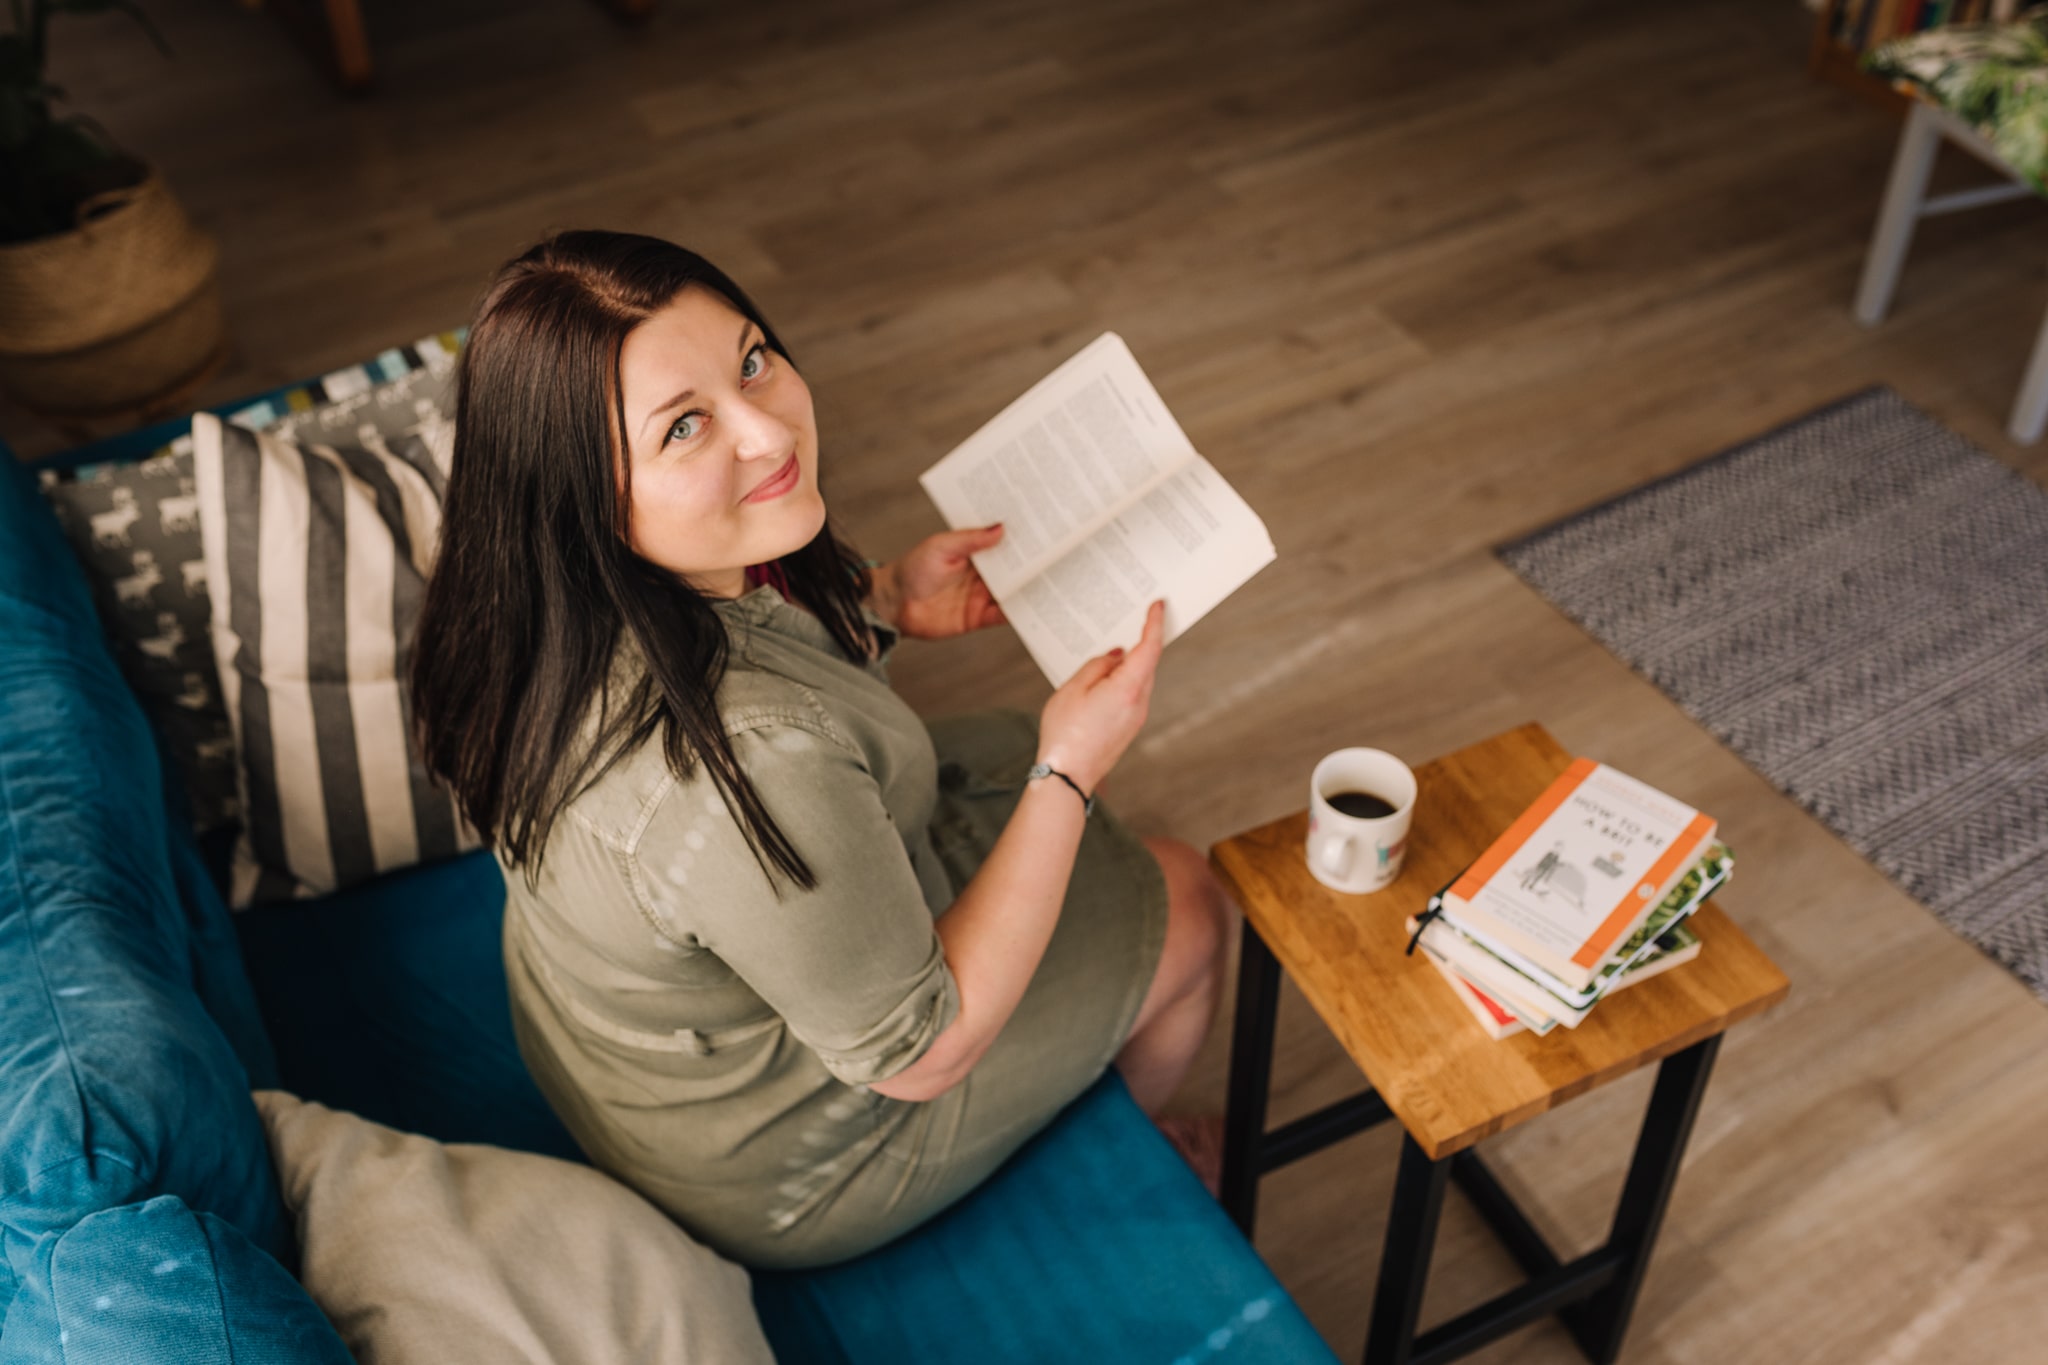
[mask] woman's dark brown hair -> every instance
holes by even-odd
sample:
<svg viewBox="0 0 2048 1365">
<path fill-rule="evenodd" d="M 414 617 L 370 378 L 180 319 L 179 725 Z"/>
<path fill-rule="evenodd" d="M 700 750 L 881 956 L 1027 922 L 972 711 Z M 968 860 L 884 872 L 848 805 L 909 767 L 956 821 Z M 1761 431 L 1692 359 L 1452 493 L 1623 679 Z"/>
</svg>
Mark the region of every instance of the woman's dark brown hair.
<svg viewBox="0 0 2048 1365">
<path fill-rule="evenodd" d="M 455 442 L 437 558 L 422 607 L 409 673 L 415 724 L 429 770 L 451 786 L 469 823 L 533 882 L 553 824 L 566 806 L 622 754 L 659 732 L 667 763 L 680 776 L 702 761 L 738 819 L 765 873 L 772 866 L 808 890 L 816 878 L 768 812 L 732 752 L 715 701 L 729 651 L 725 629 L 709 598 L 635 552 L 627 540 L 631 480 L 619 359 L 627 334 L 693 284 L 711 290 L 759 327 L 770 349 L 795 363 L 744 291 L 701 256 L 658 238 L 605 231 L 568 231 L 550 237 L 501 268 L 478 306 L 458 367 Z M 868 658 L 874 639 L 859 606 L 871 586 L 862 560 L 828 525 L 810 543 L 776 561 L 792 597 L 816 613 L 850 660 Z M 609 663 L 623 632 L 647 665 L 624 696 L 611 695 Z M 578 737 L 593 706 L 599 719 L 595 743 Z"/>
</svg>

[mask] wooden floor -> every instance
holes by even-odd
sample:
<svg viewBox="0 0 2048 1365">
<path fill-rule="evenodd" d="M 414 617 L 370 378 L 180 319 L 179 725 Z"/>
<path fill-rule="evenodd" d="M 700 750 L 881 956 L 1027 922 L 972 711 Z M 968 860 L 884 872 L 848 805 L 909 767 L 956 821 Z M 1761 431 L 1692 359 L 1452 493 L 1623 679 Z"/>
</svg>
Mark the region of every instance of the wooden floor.
<svg viewBox="0 0 2048 1365">
<path fill-rule="evenodd" d="M 1743 863 L 1726 905 L 1794 979 L 1789 1003 L 1732 1035 L 1706 1102 L 1624 1359 L 1640 1365 L 2041 1360 L 2048 1324 L 2048 1011 L 1504 570 L 1487 549 L 1867 385 L 1884 382 L 2039 480 L 2048 459 L 1999 435 L 2042 310 L 2045 209 L 2032 201 L 1928 224 L 1888 325 L 1865 333 L 1846 311 L 1896 128 L 1802 75 L 1807 16 L 1792 0 L 1524 0 L 1520 3 L 815 0 L 717 7 L 671 1 L 638 33 L 579 0 L 365 0 L 382 85 L 361 102 L 334 98 L 269 19 L 214 0 L 148 0 L 177 54 L 166 64 L 116 18 L 58 21 L 56 79 L 109 128 L 159 163 L 198 219 L 220 236 L 236 361 L 202 396 L 210 402 L 315 373 L 461 321 L 491 268 L 551 226 L 632 227 L 696 245 L 757 293 L 817 391 L 833 508 L 870 554 L 890 555 L 939 524 L 913 477 L 1031 381 L 1104 328 L 1123 333 L 1197 444 L 1268 521 L 1280 558 L 1168 653 L 1148 730 L 1114 778 L 1112 800 L 1137 825 L 1202 844 L 1298 807 L 1315 757 L 1360 742 L 1420 760 L 1526 720 L 1718 813 Z M 1279 1175 L 1267 1187 L 1258 1246 L 1341 1356 L 1358 1353 L 1397 1143 L 1383 1128 Z M 1648 1083 L 1639 1075 L 1484 1145 L 1547 1230 L 1573 1248 L 1599 1239 Z M 1045 687 L 1015 640 L 994 636 L 902 652 L 900 689 L 932 712 L 972 699 L 1036 708 Z M 1276 1120 L 1346 1092 L 1354 1077 L 1297 996 L 1284 1000 Z M 1424 1318 L 1431 1321 L 1511 1282 L 1507 1262 L 1454 1194 Z M 1541 1325 L 1493 1347 L 1488 1361 L 1576 1360 L 1560 1330 Z M 1178 1107 L 1220 1108 L 1225 1031 L 1220 1024 Z M 32 454 L 57 438 L 16 412 L 0 428 Z"/>
</svg>

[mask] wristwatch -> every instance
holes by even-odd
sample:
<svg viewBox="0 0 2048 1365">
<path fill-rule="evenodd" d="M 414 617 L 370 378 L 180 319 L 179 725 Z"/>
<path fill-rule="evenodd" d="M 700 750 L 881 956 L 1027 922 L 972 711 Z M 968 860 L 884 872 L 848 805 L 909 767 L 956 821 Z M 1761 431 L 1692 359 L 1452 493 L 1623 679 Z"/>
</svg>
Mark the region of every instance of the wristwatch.
<svg viewBox="0 0 2048 1365">
<path fill-rule="evenodd" d="M 1086 792 L 1066 774 L 1041 761 L 1035 763 L 1026 773 L 1026 783 L 1050 776 L 1057 777 L 1072 789 L 1084 801 L 1084 819 L 1092 814 L 1095 802 L 1094 797 Z"/>
</svg>

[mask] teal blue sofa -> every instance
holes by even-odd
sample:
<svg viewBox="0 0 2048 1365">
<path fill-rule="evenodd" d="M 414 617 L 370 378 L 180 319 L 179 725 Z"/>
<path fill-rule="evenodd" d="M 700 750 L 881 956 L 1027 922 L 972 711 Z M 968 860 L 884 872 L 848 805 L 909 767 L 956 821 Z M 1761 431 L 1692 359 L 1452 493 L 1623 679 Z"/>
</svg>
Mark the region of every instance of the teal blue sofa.
<svg viewBox="0 0 2048 1365">
<path fill-rule="evenodd" d="M 28 469 L 0 444 L 0 917 L 0 1362 L 268 1364 L 347 1361 L 346 1349 L 293 1276 L 295 1245 L 250 1089 L 274 1086 L 444 1141 L 479 1141 L 581 1159 L 521 1066 L 511 1035 L 497 942 L 503 887 L 487 854 L 424 866 L 308 903 L 231 917 L 219 893 L 219 852 L 196 842 L 153 732 L 107 651 L 83 575 Z M 827 1271 L 754 1275 L 755 1310 L 784 1364 L 1118 1362 L 1122 1365 L 1317 1365 L 1334 1359 L 1262 1262 L 1110 1074 L 966 1201 L 899 1242 Z M 71 464 L 132 459 L 163 445 L 189 422 L 162 424 L 58 458 Z"/>
</svg>

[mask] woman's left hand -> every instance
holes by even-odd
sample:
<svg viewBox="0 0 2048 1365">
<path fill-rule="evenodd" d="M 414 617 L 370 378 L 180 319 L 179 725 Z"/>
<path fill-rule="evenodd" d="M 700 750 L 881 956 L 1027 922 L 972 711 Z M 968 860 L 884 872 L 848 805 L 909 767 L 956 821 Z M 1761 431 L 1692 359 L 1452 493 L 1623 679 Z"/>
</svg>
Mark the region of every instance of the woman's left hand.
<svg viewBox="0 0 2048 1365">
<path fill-rule="evenodd" d="M 891 564 L 874 570 L 876 608 L 906 636 L 928 640 L 943 639 L 1003 623 L 1006 619 L 969 556 L 997 546 L 1003 533 L 1000 523 L 988 527 L 942 533 L 927 538 Z"/>
</svg>

